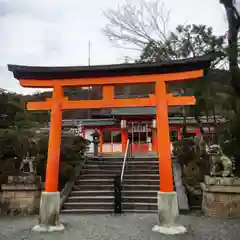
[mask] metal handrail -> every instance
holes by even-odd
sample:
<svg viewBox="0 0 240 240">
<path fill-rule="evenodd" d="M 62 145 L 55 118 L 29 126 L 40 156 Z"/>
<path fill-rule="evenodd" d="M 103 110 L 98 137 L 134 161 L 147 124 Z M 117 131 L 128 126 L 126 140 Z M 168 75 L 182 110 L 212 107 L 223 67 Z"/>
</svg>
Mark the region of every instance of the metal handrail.
<svg viewBox="0 0 240 240">
<path fill-rule="evenodd" d="M 121 184 L 122 186 L 123 178 L 125 170 L 126 163 L 129 156 L 129 154 L 131 154 L 130 150 L 131 148 L 130 139 L 128 139 L 126 149 L 124 156 L 124 159 L 122 167 L 120 181 L 121 179 Z"/>
<path fill-rule="evenodd" d="M 122 197 L 123 179 L 125 170 L 127 161 L 130 155 L 131 158 L 132 154 L 131 141 L 132 140 L 128 139 L 126 149 L 124 156 L 123 165 L 122 164 L 121 174 L 122 175 L 118 174 L 114 177 L 114 212 L 118 214 L 121 214 L 122 212 Z"/>
</svg>

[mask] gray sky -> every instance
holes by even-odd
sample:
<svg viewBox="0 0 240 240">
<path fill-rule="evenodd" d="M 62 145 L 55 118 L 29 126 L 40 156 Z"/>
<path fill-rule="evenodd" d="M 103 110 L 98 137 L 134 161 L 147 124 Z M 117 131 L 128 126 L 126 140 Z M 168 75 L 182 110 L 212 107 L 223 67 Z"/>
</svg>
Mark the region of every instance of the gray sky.
<svg viewBox="0 0 240 240">
<path fill-rule="evenodd" d="M 126 55 L 136 57 L 136 53 L 128 52 L 125 50 L 117 49 L 110 44 L 108 40 L 101 32 L 101 28 L 105 26 L 107 22 L 102 13 L 109 8 L 116 8 L 118 4 L 124 3 L 124 0 L 90 0 L 86 1 L 80 0 L 0 0 L 0 29 L 1 33 L 0 42 L 0 88 L 23 93 L 29 93 L 37 90 L 21 88 L 16 80 L 7 70 L 6 64 L 39 65 L 87 65 L 88 61 L 88 40 L 91 40 L 92 44 L 91 64 L 108 64 L 121 63 Z M 226 18 L 223 6 L 219 4 L 219 0 L 162 0 L 171 12 L 169 27 L 171 31 L 177 24 L 205 24 L 213 27 L 215 33 L 220 34 L 225 32 L 227 28 Z"/>
</svg>

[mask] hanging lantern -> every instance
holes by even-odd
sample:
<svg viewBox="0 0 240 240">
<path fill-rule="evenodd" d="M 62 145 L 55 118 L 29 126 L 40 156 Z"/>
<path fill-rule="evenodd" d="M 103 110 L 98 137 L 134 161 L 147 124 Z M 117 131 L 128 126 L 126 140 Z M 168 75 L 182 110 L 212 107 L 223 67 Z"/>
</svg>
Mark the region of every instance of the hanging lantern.
<svg viewBox="0 0 240 240">
<path fill-rule="evenodd" d="M 156 119 L 153 119 L 152 122 L 152 128 L 157 128 L 157 123 Z"/>
<path fill-rule="evenodd" d="M 121 120 L 121 128 L 123 129 L 127 128 L 127 121 L 125 120 Z"/>
</svg>

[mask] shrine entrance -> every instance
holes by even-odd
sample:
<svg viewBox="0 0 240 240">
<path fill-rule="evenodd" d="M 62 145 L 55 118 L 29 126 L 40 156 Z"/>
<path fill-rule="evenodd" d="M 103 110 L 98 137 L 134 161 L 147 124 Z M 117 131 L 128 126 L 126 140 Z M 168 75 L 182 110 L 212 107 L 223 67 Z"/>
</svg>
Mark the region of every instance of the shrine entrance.
<svg viewBox="0 0 240 240">
<path fill-rule="evenodd" d="M 168 115 L 168 107 L 175 106 L 194 105 L 196 101 L 194 97 L 190 96 L 175 96 L 167 91 L 167 86 L 168 82 L 191 80 L 203 77 L 205 72 L 209 67 L 214 55 L 210 54 L 205 56 L 190 59 L 152 63 L 138 64 L 140 63 L 102 66 L 74 67 L 34 67 L 14 65 L 9 65 L 8 69 L 13 72 L 14 77 L 18 79 L 21 86 L 35 88 L 53 88 L 53 96 L 41 102 L 30 102 L 26 105 L 28 110 L 44 110 L 51 111 L 51 119 L 48 150 L 48 156 L 46 169 L 45 192 L 42 192 L 39 229 L 46 225 L 46 230 L 50 226 L 56 228 L 56 226 L 63 229 L 59 222 L 60 196 L 58 190 L 58 184 L 60 153 L 62 122 L 62 114 L 63 110 L 80 109 L 124 108 L 129 107 L 156 107 L 156 121 L 154 134 L 152 137 L 156 142 L 159 166 L 159 180 L 158 205 L 159 219 L 166 219 L 171 225 L 173 220 L 178 214 L 177 194 L 174 190 L 172 164 L 171 158 L 169 128 Z M 116 98 L 115 93 L 115 86 L 119 85 L 136 84 L 149 84 L 147 83 L 155 84 L 155 93 L 148 96 L 147 98 L 123 99 Z M 98 100 L 70 100 L 64 96 L 64 87 L 89 87 L 91 86 L 102 86 L 102 99 Z M 144 142 L 148 141 L 147 133 L 138 130 L 136 138 L 137 144 L 141 145 L 143 140 Z M 127 148 L 127 136 L 124 135 L 123 146 L 123 150 Z M 132 132 L 135 139 L 135 129 L 133 124 Z"/>
<path fill-rule="evenodd" d="M 132 141 L 132 151 L 135 152 L 148 152 L 152 151 L 152 134 L 151 121 L 130 121 L 132 122 L 128 122 L 128 136 Z"/>
<path fill-rule="evenodd" d="M 72 67 L 35 67 L 12 65 L 8 66 L 9 70 L 13 72 L 14 77 L 18 79 L 21 86 L 33 88 L 53 88 L 53 93 L 52 98 L 47 98 L 46 101 L 38 102 L 27 102 L 27 110 L 51 110 L 51 118 L 46 175 L 45 192 L 58 192 L 58 186 L 59 165 L 62 124 L 62 114 L 63 110 L 80 109 L 124 108 L 129 107 L 156 107 L 156 123 L 154 127 L 156 130 L 152 137 L 156 143 L 156 149 L 158 153 L 159 165 L 160 187 L 160 191 L 165 192 L 174 192 L 172 168 L 168 116 L 168 107 L 175 106 L 194 105 L 196 101 L 194 96 L 175 96 L 171 93 L 167 93 L 167 86 L 168 82 L 185 81 L 188 79 L 199 79 L 204 75 L 204 71 L 209 68 L 210 63 L 213 58 L 213 53 L 205 56 L 177 61 L 172 61 L 156 63 L 110 65 L 106 66 Z M 116 98 L 115 93 L 115 86 L 119 85 L 136 84 L 149 84 L 147 83 L 155 84 L 155 93 L 148 96 L 147 98 L 123 99 Z M 102 99 L 98 100 L 70 100 L 64 96 L 64 87 L 88 87 L 90 86 L 102 86 Z M 139 146 L 138 151 L 143 146 L 150 142 L 150 137 L 147 133 L 140 129 L 138 124 L 133 124 L 131 129 L 135 143 Z M 127 135 L 124 137 L 122 149 L 126 150 Z M 146 124 L 141 127 L 147 128 Z"/>
</svg>

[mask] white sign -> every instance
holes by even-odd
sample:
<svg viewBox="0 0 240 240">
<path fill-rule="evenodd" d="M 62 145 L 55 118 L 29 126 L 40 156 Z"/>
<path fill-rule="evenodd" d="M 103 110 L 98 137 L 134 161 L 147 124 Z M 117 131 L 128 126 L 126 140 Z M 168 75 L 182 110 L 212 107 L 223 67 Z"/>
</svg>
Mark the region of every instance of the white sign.
<svg viewBox="0 0 240 240">
<path fill-rule="evenodd" d="M 128 131 L 133 132 L 151 132 L 152 129 L 149 127 L 145 125 L 134 125 L 128 129 L 130 130 Z"/>
</svg>

